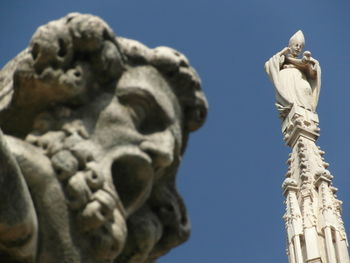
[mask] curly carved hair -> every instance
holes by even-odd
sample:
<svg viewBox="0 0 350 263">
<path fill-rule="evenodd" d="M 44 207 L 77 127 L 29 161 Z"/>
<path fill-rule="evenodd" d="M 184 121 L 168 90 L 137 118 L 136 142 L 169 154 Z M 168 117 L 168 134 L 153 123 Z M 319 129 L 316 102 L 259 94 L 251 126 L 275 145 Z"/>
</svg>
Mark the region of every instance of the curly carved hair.
<svg viewBox="0 0 350 263">
<path fill-rule="evenodd" d="M 0 126 L 7 133 L 21 137 L 25 136 L 32 128 L 34 119 L 37 115 L 53 105 L 63 105 L 74 107 L 90 102 L 94 98 L 96 93 L 114 91 L 116 83 L 127 68 L 143 65 L 150 65 L 156 68 L 167 80 L 171 85 L 180 102 L 184 115 L 185 129 L 189 132 L 196 130 L 204 123 L 207 112 L 207 102 L 204 94 L 201 89 L 199 77 L 184 55 L 173 49 L 166 47 L 149 48 L 137 41 L 115 36 L 111 28 L 99 17 L 87 14 L 72 13 L 60 19 L 39 27 L 32 37 L 29 47 L 8 63 L 0 73 Z M 8 120 L 16 115 L 18 120 L 16 125 L 11 124 Z"/>
</svg>

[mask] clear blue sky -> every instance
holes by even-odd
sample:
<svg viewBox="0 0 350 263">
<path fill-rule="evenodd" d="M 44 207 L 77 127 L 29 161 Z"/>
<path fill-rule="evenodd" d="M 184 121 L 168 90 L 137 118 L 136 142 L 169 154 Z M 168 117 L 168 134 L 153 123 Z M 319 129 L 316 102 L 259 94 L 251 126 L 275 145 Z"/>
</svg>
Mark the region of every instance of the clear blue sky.
<svg viewBox="0 0 350 263">
<path fill-rule="evenodd" d="M 318 110 L 321 123 L 321 137 L 318 143 L 326 153 L 326 160 L 331 164 L 330 169 L 335 177 L 334 183 L 339 189 L 338 196 L 344 201 L 343 214 L 347 231 L 350 235 L 350 122 L 350 51 L 350 0 L 327 1 L 323 0 L 293 1 L 267 0 L 244 0 L 239 1 L 225 0 L 149 0 L 145 1 L 127 0 L 74 1 L 70 0 L 52 1 L 11 0 L 1 3 L 0 30 L 0 65 L 2 66 L 28 45 L 29 40 L 37 27 L 70 12 L 92 13 L 105 19 L 118 35 L 139 40 L 150 47 L 165 45 L 175 48 L 186 54 L 199 73 L 210 104 L 209 116 L 205 127 L 192 135 L 178 178 L 178 187 L 184 198 L 192 221 L 192 235 L 189 241 L 159 260 L 160 263 L 198 262 L 202 263 L 261 262 L 286 262 L 284 224 L 281 218 L 284 212 L 281 184 L 287 168 L 285 164 L 289 151 L 282 141 L 280 125 L 274 105 L 274 90 L 263 69 L 264 62 L 275 53 L 286 46 L 291 35 L 300 29 L 304 31 L 307 49 L 320 61 L 322 69 L 322 87 Z"/>
</svg>

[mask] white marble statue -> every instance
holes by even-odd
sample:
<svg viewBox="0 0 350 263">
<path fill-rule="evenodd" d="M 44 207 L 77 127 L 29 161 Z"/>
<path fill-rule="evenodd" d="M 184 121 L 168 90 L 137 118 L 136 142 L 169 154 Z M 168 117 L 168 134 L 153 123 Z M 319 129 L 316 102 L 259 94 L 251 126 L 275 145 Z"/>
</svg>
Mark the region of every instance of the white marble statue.
<svg viewBox="0 0 350 263">
<path fill-rule="evenodd" d="M 311 57 L 311 52 L 305 51 L 302 58 L 298 58 L 302 51 L 305 45 L 304 34 L 299 30 L 290 38 L 288 47 L 286 47 L 276 54 L 265 63 L 265 69 L 276 89 L 276 105 L 282 119 L 284 119 L 289 112 L 293 105 L 299 106 L 315 113 L 317 106 L 321 84 L 321 70 L 318 61 Z"/>
<path fill-rule="evenodd" d="M 281 126 L 284 140 L 291 149 L 287 163 L 288 169 L 282 186 L 285 199 L 286 210 L 283 216 L 287 233 L 287 253 L 290 263 L 350 263 L 348 251 L 348 242 L 341 214 L 341 202 L 336 195 L 337 188 L 334 187 L 332 182 L 333 176 L 328 169 L 329 163 L 325 162 L 324 153 L 316 143 L 320 135 L 319 121 L 316 109 L 319 97 L 321 82 L 321 71 L 318 61 L 312 58 L 309 51 L 303 52 L 305 41 L 302 31 L 298 31 L 290 38 L 288 46 L 276 54 L 265 63 L 265 69 L 276 89 L 276 105 L 282 120 Z"/>
</svg>

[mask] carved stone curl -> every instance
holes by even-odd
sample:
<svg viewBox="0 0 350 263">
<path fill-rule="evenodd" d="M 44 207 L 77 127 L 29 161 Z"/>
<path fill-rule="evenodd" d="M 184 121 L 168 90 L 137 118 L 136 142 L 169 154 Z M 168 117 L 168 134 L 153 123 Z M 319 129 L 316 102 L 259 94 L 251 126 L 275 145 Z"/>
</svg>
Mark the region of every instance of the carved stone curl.
<svg viewBox="0 0 350 263">
<path fill-rule="evenodd" d="M 37 29 L 28 48 L 7 64 L 0 73 L 0 126 L 6 135 L 0 135 L 0 199 L 0 262 L 75 263 L 116 262 L 120 263 L 153 262 L 172 248 L 187 240 L 190 228 L 184 204 L 175 187 L 175 177 L 190 133 L 201 127 L 205 120 L 207 111 L 207 101 L 201 89 L 199 77 L 184 55 L 168 47 L 149 48 L 134 40 L 117 37 L 104 21 L 96 16 L 73 13 Z"/>
</svg>

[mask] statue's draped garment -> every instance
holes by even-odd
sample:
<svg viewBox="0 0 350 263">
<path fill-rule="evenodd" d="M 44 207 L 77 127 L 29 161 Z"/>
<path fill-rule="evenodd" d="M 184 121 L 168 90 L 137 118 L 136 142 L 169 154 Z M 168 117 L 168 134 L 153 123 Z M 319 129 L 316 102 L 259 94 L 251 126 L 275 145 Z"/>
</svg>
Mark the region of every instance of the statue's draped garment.
<svg viewBox="0 0 350 263">
<path fill-rule="evenodd" d="M 276 89 L 276 103 L 277 107 L 280 112 L 291 108 L 294 104 L 315 112 L 318 102 L 321 84 L 321 69 L 318 62 L 315 59 L 314 70 L 316 70 L 317 76 L 314 80 L 310 79 L 300 70 L 294 67 L 283 68 L 285 56 L 278 53 L 268 60 L 265 65 L 265 69 Z"/>
</svg>

